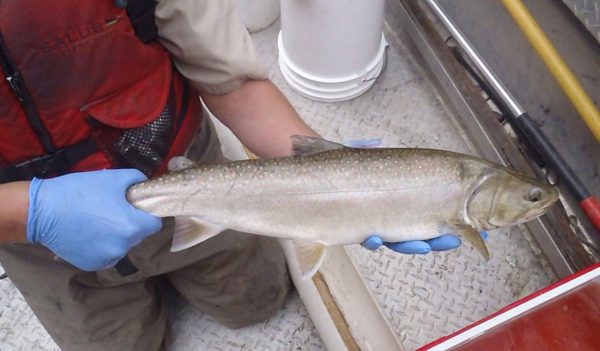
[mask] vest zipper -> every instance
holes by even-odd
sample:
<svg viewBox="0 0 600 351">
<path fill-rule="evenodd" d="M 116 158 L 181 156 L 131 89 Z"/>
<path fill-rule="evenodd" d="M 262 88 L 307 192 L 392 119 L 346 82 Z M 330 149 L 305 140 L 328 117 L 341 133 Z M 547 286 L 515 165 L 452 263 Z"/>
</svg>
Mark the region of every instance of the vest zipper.
<svg viewBox="0 0 600 351">
<path fill-rule="evenodd" d="M 0 32 L 0 59 L 6 79 L 13 92 L 20 102 L 25 112 L 27 118 L 32 128 L 40 141 L 40 142 L 47 153 L 54 153 L 56 148 L 45 125 L 43 123 L 37 110 L 34 105 L 30 94 L 23 81 L 17 66 L 10 55 L 2 34 Z"/>
</svg>

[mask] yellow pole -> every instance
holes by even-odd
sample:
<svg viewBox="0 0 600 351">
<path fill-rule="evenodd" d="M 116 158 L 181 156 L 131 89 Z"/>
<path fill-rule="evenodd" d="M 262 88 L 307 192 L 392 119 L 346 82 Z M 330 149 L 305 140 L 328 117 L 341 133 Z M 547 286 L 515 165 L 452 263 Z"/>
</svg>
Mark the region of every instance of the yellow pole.
<svg viewBox="0 0 600 351">
<path fill-rule="evenodd" d="M 531 44 L 541 57 L 546 65 L 595 136 L 598 141 L 600 141 L 600 113 L 573 73 L 561 57 L 541 28 L 521 0 L 503 0 L 504 5 L 515 21 L 519 26 Z"/>
</svg>

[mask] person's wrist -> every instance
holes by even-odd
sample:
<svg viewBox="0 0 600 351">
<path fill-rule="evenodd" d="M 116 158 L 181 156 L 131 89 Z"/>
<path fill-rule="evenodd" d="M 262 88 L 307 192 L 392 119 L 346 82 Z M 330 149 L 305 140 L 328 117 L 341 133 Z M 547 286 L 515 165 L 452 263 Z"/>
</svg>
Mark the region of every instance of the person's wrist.
<svg viewBox="0 0 600 351">
<path fill-rule="evenodd" d="M 19 181 L 2 184 L 0 184 L 0 197 L 3 201 L 0 202 L 0 243 L 27 242 L 26 231 L 29 202 L 29 194 L 28 196 L 30 181 Z"/>
</svg>

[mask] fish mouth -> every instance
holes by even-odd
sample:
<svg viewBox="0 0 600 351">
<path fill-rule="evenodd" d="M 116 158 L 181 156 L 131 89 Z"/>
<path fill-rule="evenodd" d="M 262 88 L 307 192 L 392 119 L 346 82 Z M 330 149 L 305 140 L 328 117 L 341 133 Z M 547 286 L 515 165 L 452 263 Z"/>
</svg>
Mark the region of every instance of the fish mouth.
<svg viewBox="0 0 600 351">
<path fill-rule="evenodd" d="M 525 218 L 529 220 L 542 215 L 548 211 L 554 204 L 557 201 L 550 201 L 547 203 L 539 208 L 534 210 L 527 214 Z"/>
<path fill-rule="evenodd" d="M 558 195 L 557 195 L 540 207 L 536 208 L 533 208 L 526 212 L 524 216 L 520 219 L 514 222 L 512 225 L 516 225 L 525 223 L 534 219 L 544 214 L 555 204 L 558 199 Z M 498 228 L 502 225 L 493 224 L 493 217 L 490 217 L 493 212 L 493 208 L 489 211 L 488 221 L 487 219 L 488 224 L 494 228 Z M 494 207 L 496 206 L 491 206 Z"/>
<path fill-rule="evenodd" d="M 539 208 L 530 210 L 523 218 L 516 223 L 514 224 L 521 224 L 532 220 L 546 213 L 555 203 L 558 198 L 552 201 L 549 201 L 541 207 Z"/>
</svg>

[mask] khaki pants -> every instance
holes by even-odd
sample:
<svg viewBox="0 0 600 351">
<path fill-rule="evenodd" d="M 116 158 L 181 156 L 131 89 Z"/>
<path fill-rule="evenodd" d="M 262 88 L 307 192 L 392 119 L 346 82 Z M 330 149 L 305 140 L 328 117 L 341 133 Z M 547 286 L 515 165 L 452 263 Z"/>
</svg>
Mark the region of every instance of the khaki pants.
<svg viewBox="0 0 600 351">
<path fill-rule="evenodd" d="M 106 351 L 111 350 L 155 350 L 163 348 L 167 331 L 167 308 L 164 297 L 164 284 L 171 284 L 190 304 L 232 328 L 239 328 L 268 318 L 281 307 L 289 290 L 289 279 L 283 254 L 277 242 L 264 237 L 228 231 L 187 250 L 175 253 L 169 252 L 174 220 L 165 218 L 163 231 L 150 237 L 129 252 L 129 257 L 140 271 L 124 278 L 113 269 L 91 272 L 84 272 L 59 259 L 50 251 L 42 246 L 27 244 L 0 245 L 0 261 L 11 279 L 57 344 L 64 350 Z M 207 121 L 187 156 L 200 162 L 213 162 L 223 160 L 213 126 Z"/>
</svg>

